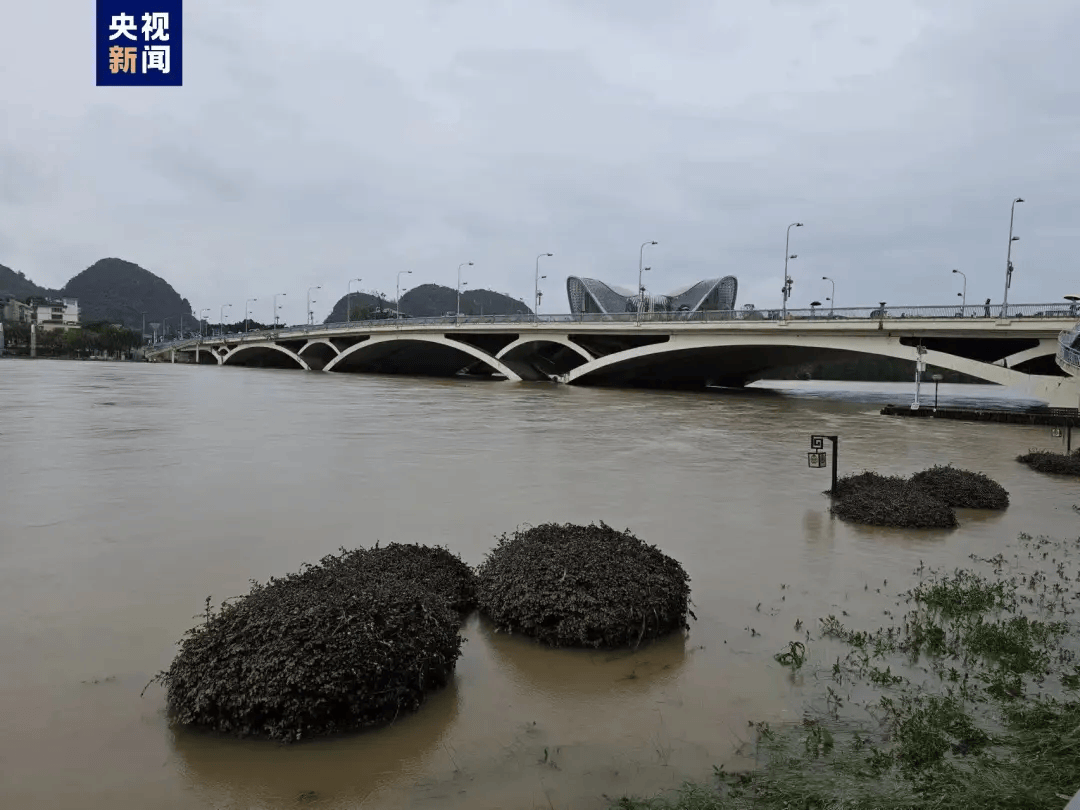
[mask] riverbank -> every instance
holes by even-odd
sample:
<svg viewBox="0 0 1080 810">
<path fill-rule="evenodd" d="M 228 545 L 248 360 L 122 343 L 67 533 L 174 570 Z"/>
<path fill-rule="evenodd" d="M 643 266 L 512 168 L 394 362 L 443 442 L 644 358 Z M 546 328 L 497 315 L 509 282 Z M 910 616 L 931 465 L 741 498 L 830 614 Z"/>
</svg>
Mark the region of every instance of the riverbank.
<svg viewBox="0 0 1080 810">
<path fill-rule="evenodd" d="M 1080 541 L 1025 535 L 989 559 L 974 555 L 971 567 L 945 572 L 918 569 L 907 590 L 880 602 L 891 622 L 864 631 L 830 614 L 775 658 L 795 674 L 819 684 L 804 705 L 802 723 L 775 727 L 766 722 L 755 725 L 757 768 L 733 774 L 718 768 L 711 784 L 687 783 L 673 795 L 645 799 L 623 798 L 612 806 L 618 810 L 784 810 L 794 807 L 892 808 L 950 810 L 990 807 L 1060 810 L 1080 789 L 1080 677 L 1080 626 L 1075 619 Z M 832 667 L 821 666 L 836 655 Z"/>
</svg>

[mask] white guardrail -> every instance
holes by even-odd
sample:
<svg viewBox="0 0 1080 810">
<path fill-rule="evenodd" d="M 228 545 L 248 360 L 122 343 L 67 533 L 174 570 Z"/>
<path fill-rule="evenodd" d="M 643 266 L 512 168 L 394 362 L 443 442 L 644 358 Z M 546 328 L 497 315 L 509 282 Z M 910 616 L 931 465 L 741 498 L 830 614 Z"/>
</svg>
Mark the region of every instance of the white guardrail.
<svg viewBox="0 0 1080 810">
<path fill-rule="evenodd" d="M 292 336 L 302 337 L 311 332 L 329 332 L 343 330 L 391 330 L 405 327 L 435 325 L 460 327 L 464 325 L 503 324 L 511 325 L 581 323 L 714 323 L 734 321 L 785 321 L 781 310 L 744 309 L 722 311 L 682 311 L 634 313 L 580 313 L 545 315 L 519 314 L 509 315 L 410 317 L 287 326 L 275 329 L 212 336 L 183 338 L 156 342 L 149 350 L 155 352 L 186 344 L 211 342 L 240 343 L 251 340 L 283 339 Z M 881 319 L 970 319 L 993 320 L 1003 317 L 1002 306 L 922 306 L 906 307 L 818 308 L 787 310 L 786 321 L 799 320 L 827 321 Z M 1005 315 L 1011 319 L 1040 318 L 1068 319 L 1077 317 L 1076 308 L 1054 304 L 1018 304 L 1009 306 Z"/>
</svg>

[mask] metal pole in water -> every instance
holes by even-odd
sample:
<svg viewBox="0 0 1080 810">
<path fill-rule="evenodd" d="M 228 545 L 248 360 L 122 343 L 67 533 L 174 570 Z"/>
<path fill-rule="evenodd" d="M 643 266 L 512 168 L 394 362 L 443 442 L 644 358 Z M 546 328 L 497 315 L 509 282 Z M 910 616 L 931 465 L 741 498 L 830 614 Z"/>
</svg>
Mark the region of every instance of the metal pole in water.
<svg viewBox="0 0 1080 810">
<path fill-rule="evenodd" d="M 837 488 L 838 453 L 838 436 L 832 436 L 830 437 L 833 447 L 832 474 L 831 493 L 835 495 Z"/>
</svg>

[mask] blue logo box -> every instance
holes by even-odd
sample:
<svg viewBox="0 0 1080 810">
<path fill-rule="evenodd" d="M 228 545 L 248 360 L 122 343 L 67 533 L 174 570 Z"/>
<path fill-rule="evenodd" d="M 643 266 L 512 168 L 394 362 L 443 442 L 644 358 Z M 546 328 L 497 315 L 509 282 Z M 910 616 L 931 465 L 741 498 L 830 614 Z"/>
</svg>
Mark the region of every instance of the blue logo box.
<svg viewBox="0 0 1080 810">
<path fill-rule="evenodd" d="M 96 29 L 96 85 L 101 86 L 182 86 L 182 0 L 97 0 Z"/>
</svg>

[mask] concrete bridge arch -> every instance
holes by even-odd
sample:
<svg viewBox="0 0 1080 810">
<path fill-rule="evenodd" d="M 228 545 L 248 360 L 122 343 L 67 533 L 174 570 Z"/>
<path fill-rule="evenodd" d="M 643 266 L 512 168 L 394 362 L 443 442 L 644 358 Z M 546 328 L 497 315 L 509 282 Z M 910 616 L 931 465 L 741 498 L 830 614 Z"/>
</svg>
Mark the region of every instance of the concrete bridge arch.
<svg viewBox="0 0 1080 810">
<path fill-rule="evenodd" d="M 521 381 L 522 377 L 502 361 L 474 346 L 454 340 L 440 334 L 407 333 L 403 335 L 393 334 L 379 334 L 343 350 L 324 367 L 324 371 L 343 371 L 351 366 L 390 373 L 429 373 L 440 376 L 452 374 L 454 367 L 459 371 L 477 360 L 512 381 Z M 438 347 L 437 351 L 431 351 L 431 347 Z"/>
<path fill-rule="evenodd" d="M 292 361 L 295 367 L 305 370 L 311 370 L 311 366 L 296 353 L 289 349 L 271 342 L 261 342 L 251 344 L 241 345 L 229 351 L 220 361 L 221 365 L 247 365 L 245 364 L 280 366 L 280 362 L 273 362 L 274 354 L 280 354 Z M 244 362 L 238 362 L 236 358 L 243 358 Z"/>
</svg>

